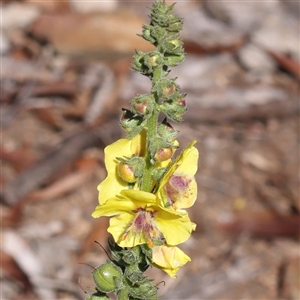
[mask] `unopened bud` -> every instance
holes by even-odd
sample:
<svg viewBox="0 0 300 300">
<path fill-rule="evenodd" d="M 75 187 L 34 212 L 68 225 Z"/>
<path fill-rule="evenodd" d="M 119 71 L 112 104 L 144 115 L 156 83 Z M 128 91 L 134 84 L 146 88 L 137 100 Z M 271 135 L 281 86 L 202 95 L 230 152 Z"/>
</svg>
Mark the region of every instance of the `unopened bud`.
<svg viewBox="0 0 300 300">
<path fill-rule="evenodd" d="M 120 121 L 120 125 L 126 130 L 128 134 L 131 134 L 132 132 L 133 136 L 139 132 L 142 129 L 140 125 L 142 121 L 142 117 L 138 116 L 134 116 L 134 115 L 130 110 L 122 108 L 122 113 Z"/>
<path fill-rule="evenodd" d="M 186 107 L 186 102 L 184 98 L 182 98 L 176 101 L 178 105 L 179 104 L 181 106 Z"/>
<path fill-rule="evenodd" d="M 147 109 L 148 105 L 147 104 L 149 103 L 145 102 L 141 102 L 143 103 L 136 103 L 133 107 L 133 111 L 139 114 L 139 115 L 143 115 L 147 113 Z"/>
<path fill-rule="evenodd" d="M 171 67 L 175 67 L 176 66 L 180 63 L 184 61 L 186 55 L 184 54 L 186 53 L 179 53 L 177 54 L 169 55 L 165 55 L 164 58 L 164 64 Z"/>
<path fill-rule="evenodd" d="M 170 99 L 174 94 L 174 93 L 178 94 L 176 92 L 179 87 L 175 82 L 176 78 L 174 79 L 162 79 L 157 82 L 154 88 L 158 93 L 159 97 L 163 99 L 164 100 Z"/>
<path fill-rule="evenodd" d="M 151 70 L 153 66 L 154 67 L 155 67 L 162 63 L 161 55 L 159 53 L 155 52 L 150 52 L 152 53 L 146 54 L 144 60 L 145 58 L 145 63 Z"/>
<path fill-rule="evenodd" d="M 168 87 L 163 87 L 163 94 L 166 96 L 171 96 L 174 92 L 176 89 L 176 85 L 174 84 L 172 84 Z"/>
<path fill-rule="evenodd" d="M 170 123 L 167 122 L 167 119 L 164 119 L 160 125 L 158 127 L 158 134 L 164 139 L 169 142 L 175 141 L 174 140 L 175 138 L 178 133 L 178 131 L 174 130 Z"/>
<path fill-rule="evenodd" d="M 155 38 L 152 36 L 153 26 L 149 25 L 150 26 L 146 25 L 143 25 L 143 35 L 141 36 L 145 37 L 143 38 L 152 43 L 156 42 L 155 41 Z"/>
<path fill-rule="evenodd" d="M 182 42 L 178 39 L 171 39 L 173 40 L 169 40 L 167 43 L 168 50 L 169 49 L 171 50 L 169 51 L 173 51 L 179 48 L 182 44 Z"/>
<path fill-rule="evenodd" d="M 121 178 L 125 181 L 129 183 L 133 183 L 137 181 L 137 179 L 134 174 L 135 169 L 134 168 L 134 167 L 127 164 L 123 162 L 120 162 L 118 165 L 118 173 Z"/>
<path fill-rule="evenodd" d="M 152 95 L 148 94 L 143 94 L 145 95 L 139 95 L 135 97 L 131 100 L 132 109 L 134 113 L 140 115 L 144 115 L 148 113 L 152 112 L 153 108 L 153 104 L 155 101 Z"/>
<path fill-rule="evenodd" d="M 171 147 L 167 148 L 159 148 L 154 157 L 156 161 L 161 162 L 165 161 L 171 158 L 174 152 L 173 148 Z"/>
</svg>

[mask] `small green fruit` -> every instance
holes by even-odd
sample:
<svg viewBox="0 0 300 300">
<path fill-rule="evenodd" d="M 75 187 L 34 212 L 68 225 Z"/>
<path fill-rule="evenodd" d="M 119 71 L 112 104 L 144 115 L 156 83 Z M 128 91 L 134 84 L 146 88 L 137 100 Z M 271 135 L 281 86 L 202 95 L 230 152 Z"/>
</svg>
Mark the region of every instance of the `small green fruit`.
<svg viewBox="0 0 300 300">
<path fill-rule="evenodd" d="M 113 262 L 109 261 L 108 262 L 100 266 L 94 270 L 93 274 L 93 278 L 97 286 L 97 289 L 103 293 L 116 292 L 121 288 L 121 283 L 123 275 L 121 268 L 117 266 L 113 263 Z"/>
<path fill-rule="evenodd" d="M 87 300 L 109 300 L 110 298 L 104 294 L 98 291 L 99 292 L 93 293 L 95 294 L 90 295 L 85 299 Z"/>
</svg>

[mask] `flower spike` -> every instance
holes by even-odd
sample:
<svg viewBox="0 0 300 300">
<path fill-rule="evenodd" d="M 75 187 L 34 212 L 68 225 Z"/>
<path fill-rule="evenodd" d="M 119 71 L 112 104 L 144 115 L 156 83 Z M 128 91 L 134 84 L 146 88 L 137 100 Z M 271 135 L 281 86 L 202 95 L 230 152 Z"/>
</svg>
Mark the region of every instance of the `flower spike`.
<svg viewBox="0 0 300 300">
<path fill-rule="evenodd" d="M 197 197 L 197 185 L 195 180 L 198 164 L 198 151 L 194 146 L 197 141 L 193 141 L 176 157 L 179 146 L 176 136 L 179 132 L 170 125 L 170 121 L 181 122 L 187 109 L 184 93 L 180 92 L 180 87 L 176 82 L 177 78 L 168 78 L 171 68 L 184 61 L 185 57 L 183 43 L 179 35 L 183 25 L 182 19 L 174 16 L 174 5 L 168 6 L 164 1 L 156 0 L 150 11 L 150 25 L 143 25 L 141 37 L 153 44 L 155 50 L 146 53 L 136 49 L 131 65 L 132 70 L 139 72 L 151 80 L 152 84 L 149 94 L 137 95 L 130 100 L 131 109 L 122 109 L 120 124 L 126 132 L 126 136 L 107 146 L 104 151 L 107 176 L 98 186 L 99 196 L 97 206 L 92 214 L 93 218 L 106 217 L 110 218 L 108 230 L 113 239 L 109 244 L 112 259 L 105 264 L 96 268 L 93 274 L 96 285 L 96 292 L 87 299 L 95 299 L 99 296 L 109 299 L 109 294 L 113 293 L 118 300 L 159 300 L 157 285 L 143 273 L 151 266 L 155 267 L 163 271 L 171 277 L 175 278 L 179 269 L 192 259 L 177 247 L 190 237 L 197 225 L 190 220 L 187 209 L 193 205 Z"/>
</svg>

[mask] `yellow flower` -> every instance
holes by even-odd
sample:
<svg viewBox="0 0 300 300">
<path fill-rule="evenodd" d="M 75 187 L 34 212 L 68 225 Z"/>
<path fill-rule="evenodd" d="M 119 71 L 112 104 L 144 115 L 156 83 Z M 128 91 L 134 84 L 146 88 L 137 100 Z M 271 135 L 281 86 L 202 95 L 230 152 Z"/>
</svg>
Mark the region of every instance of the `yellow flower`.
<svg viewBox="0 0 300 300">
<path fill-rule="evenodd" d="M 193 141 L 179 156 L 168 171 L 161 181 L 157 193 L 158 198 L 162 201 L 164 206 L 171 206 L 175 209 L 183 209 L 191 207 L 194 203 L 197 197 L 197 184 L 195 180 L 194 176 L 197 171 L 198 165 L 198 156 L 199 158 L 198 150 L 193 146 L 197 141 Z"/>
<path fill-rule="evenodd" d="M 154 194 L 137 190 L 122 190 L 120 194 L 107 200 L 104 204 L 98 205 L 92 215 L 95 218 L 103 216 L 111 217 L 108 230 L 113 236 L 117 244 L 122 247 L 133 247 L 137 245 L 148 243 L 149 247 L 153 247 L 156 241 L 160 243 L 166 243 L 169 245 L 174 246 L 184 242 L 188 239 L 194 229 L 195 230 L 196 225 L 191 222 L 186 212 L 180 212 L 157 205 L 157 199 Z"/>
<path fill-rule="evenodd" d="M 146 132 L 142 131 L 141 133 L 137 134 L 134 138 L 130 139 L 121 139 L 115 142 L 108 146 L 104 149 L 105 159 L 105 165 L 107 172 L 107 176 L 104 181 L 99 184 L 97 188 L 99 192 L 99 204 L 103 204 L 110 198 L 120 193 L 120 191 L 124 189 L 128 189 L 128 182 L 134 182 L 134 180 L 123 180 L 118 169 L 120 162 L 117 158 L 131 157 L 134 155 L 141 157 L 145 155 L 146 149 Z M 162 162 L 158 162 L 156 165 L 157 168 L 167 167 L 172 159 L 167 160 Z M 131 174 L 129 173 L 126 175 L 126 172 L 130 172 L 130 170 L 125 170 L 125 175 L 129 178 Z M 175 139 L 174 143 L 174 147 L 178 146 L 178 143 Z"/>
<path fill-rule="evenodd" d="M 151 250 L 153 251 L 152 258 L 152 262 L 154 266 L 164 271 L 171 277 L 176 278 L 176 274 L 180 268 L 181 267 L 191 260 L 189 256 L 188 256 L 181 250 L 177 247 L 164 245 L 162 246 L 156 246 Z"/>
<path fill-rule="evenodd" d="M 132 155 L 143 156 L 145 152 L 146 140 L 145 133 L 144 131 L 131 139 L 121 139 L 108 146 L 104 149 L 105 159 L 105 166 L 108 174 L 105 180 L 99 184 L 97 188 L 99 192 L 99 196 L 98 199 L 100 204 L 104 204 L 108 199 L 118 194 L 122 190 L 128 188 L 128 182 L 124 181 L 118 174 L 118 166 L 120 162 L 117 159 L 117 157 L 131 157 Z"/>
</svg>

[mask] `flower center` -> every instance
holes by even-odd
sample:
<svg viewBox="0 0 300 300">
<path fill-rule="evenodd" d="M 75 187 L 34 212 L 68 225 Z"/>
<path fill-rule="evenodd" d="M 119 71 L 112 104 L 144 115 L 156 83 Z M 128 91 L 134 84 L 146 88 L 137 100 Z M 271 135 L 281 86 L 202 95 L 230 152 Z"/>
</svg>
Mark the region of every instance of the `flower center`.
<svg viewBox="0 0 300 300">
<path fill-rule="evenodd" d="M 155 212 L 153 211 L 148 211 L 142 208 L 137 208 L 139 209 L 132 211 L 137 214 L 136 215 L 133 220 L 131 224 L 127 229 L 123 235 L 121 239 L 124 240 L 128 237 L 129 234 L 138 235 L 142 235 L 142 236 L 147 242 L 150 247 L 154 247 L 153 240 L 160 240 L 164 237 L 162 235 L 157 228 L 154 221 L 154 216 Z"/>
<path fill-rule="evenodd" d="M 165 192 L 166 192 L 169 203 L 171 205 L 176 209 L 176 202 L 180 202 L 190 197 L 190 183 L 194 180 L 190 177 L 184 175 L 180 176 L 176 175 L 172 175 L 169 179 L 168 183 L 165 186 Z"/>
</svg>

